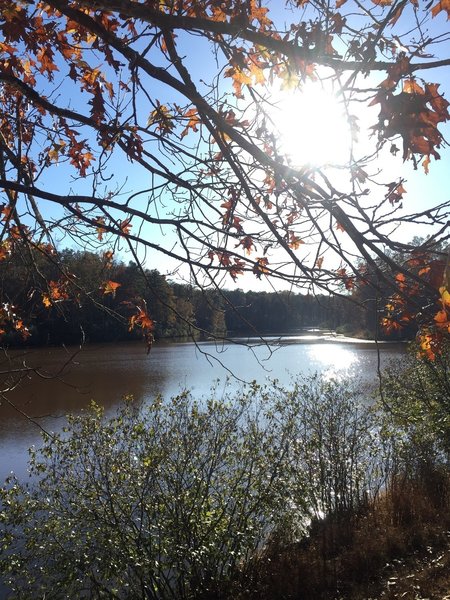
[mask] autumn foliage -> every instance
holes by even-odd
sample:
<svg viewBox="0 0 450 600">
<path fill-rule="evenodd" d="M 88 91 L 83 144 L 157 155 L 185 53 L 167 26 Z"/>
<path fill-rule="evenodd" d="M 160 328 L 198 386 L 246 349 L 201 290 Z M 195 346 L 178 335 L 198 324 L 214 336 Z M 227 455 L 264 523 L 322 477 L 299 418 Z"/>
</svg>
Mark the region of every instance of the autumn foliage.
<svg viewBox="0 0 450 600">
<path fill-rule="evenodd" d="M 450 270 L 446 253 L 449 204 L 426 199 L 422 212 L 407 212 L 409 187 L 402 163 L 410 163 L 426 176 L 443 156 L 446 123 L 450 117 L 441 73 L 450 66 L 443 41 L 448 34 L 449 2 L 424 3 L 419 0 L 338 0 L 326 5 L 306 0 L 290 0 L 285 3 L 255 0 L 141 0 L 47 0 L 0 0 L 0 165 L 1 219 L 0 261 L 8 261 L 17 252 L 27 255 L 35 291 L 46 308 L 87 296 L 74 275 L 61 265 L 59 276 L 50 282 L 39 276 L 34 253 L 57 265 L 60 240 L 65 239 L 104 252 L 105 276 L 96 284 L 106 297 L 115 295 L 119 284 L 107 275 L 114 254 L 125 251 L 144 265 L 159 256 L 184 277 L 204 287 L 269 279 L 273 285 L 348 295 L 365 288 L 386 307 L 380 321 L 386 330 L 395 330 L 412 321 L 418 323 L 421 348 L 432 359 L 450 332 Z M 352 141 L 339 164 L 296 163 L 295 158 L 287 154 L 277 128 L 276 98 L 285 93 L 306 94 L 310 85 L 322 86 L 341 105 Z M 28 335 L 26 316 L 6 298 L 1 298 L 0 331 L 14 329 Z M 429 227 L 429 236 L 419 248 L 397 240 L 394 232 L 412 224 Z M 135 303 L 129 325 L 141 328 L 150 345 L 154 320 L 141 301 Z M 384 179 L 385 160 L 398 161 L 398 177 Z M 291 114 L 292 123 L 314 117 Z"/>
</svg>

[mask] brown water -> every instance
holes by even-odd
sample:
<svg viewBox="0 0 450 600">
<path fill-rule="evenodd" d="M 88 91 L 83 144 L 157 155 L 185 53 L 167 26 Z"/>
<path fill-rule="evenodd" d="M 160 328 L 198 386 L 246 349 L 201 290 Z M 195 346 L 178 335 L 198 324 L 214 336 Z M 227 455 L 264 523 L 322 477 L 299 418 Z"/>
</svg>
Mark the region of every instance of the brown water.
<svg viewBox="0 0 450 600">
<path fill-rule="evenodd" d="M 203 343 L 156 343 L 148 357 L 142 343 L 130 343 L 87 346 L 77 353 L 75 348 L 57 348 L 33 350 L 27 353 L 15 353 L 12 364 L 5 356 L 0 371 L 20 370 L 23 366 L 38 370 L 14 375 L 18 387 L 5 395 L 0 408 L 0 482 L 12 471 L 21 476 L 26 474 L 27 448 L 40 443 L 40 431 L 36 423 L 48 430 L 57 430 L 63 425 L 65 413 L 81 411 L 93 398 L 109 412 L 113 412 L 125 394 L 133 394 L 137 400 L 144 401 L 159 393 L 170 397 L 185 388 L 191 389 L 196 396 L 206 395 L 215 380 L 220 379 L 219 391 L 225 388 L 225 378 L 232 374 L 237 378 L 230 378 L 229 387 L 238 389 L 243 381 L 277 379 L 287 384 L 293 375 L 319 371 L 329 376 L 345 373 L 373 382 L 376 378 L 378 354 L 375 344 L 311 335 L 283 338 L 281 345 L 278 338 L 271 338 L 271 346 L 257 345 L 258 340 L 250 340 L 250 345 Z M 404 345 L 380 345 L 380 363 L 385 364 L 404 354 Z M 4 375 L 2 389 L 12 377 Z M 33 421 L 28 420 L 22 413 L 26 413 Z"/>
<path fill-rule="evenodd" d="M 145 401 L 160 393 L 168 397 L 187 387 L 198 397 L 207 394 L 215 380 L 220 379 L 217 391 L 224 390 L 227 376 L 235 375 L 229 381 L 228 386 L 238 391 L 243 381 L 277 379 L 286 384 L 297 374 L 320 372 L 327 376 L 338 376 L 344 373 L 361 378 L 370 384 L 375 383 L 378 360 L 385 366 L 405 354 L 405 345 L 381 345 L 379 355 L 375 344 L 351 341 L 312 332 L 307 335 L 270 339 L 270 346 L 258 345 L 259 339 L 247 340 L 248 345 L 230 343 L 219 345 L 212 343 L 156 343 L 148 357 L 142 344 L 90 345 L 77 352 L 76 348 L 39 349 L 24 353 L 14 352 L 0 360 L 0 383 L 3 390 L 14 382 L 18 385 L 13 391 L 5 394 L 0 407 L 0 484 L 12 470 L 22 479 L 27 475 L 28 447 L 41 444 L 40 425 L 48 430 L 59 430 L 64 423 L 64 415 L 70 412 L 79 412 L 93 399 L 105 407 L 107 413 L 115 410 L 124 395 L 133 394 L 138 401 Z M 0 579 L 0 600 L 8 598 L 9 592 Z M 23 413 L 34 419 L 29 420 Z"/>
</svg>

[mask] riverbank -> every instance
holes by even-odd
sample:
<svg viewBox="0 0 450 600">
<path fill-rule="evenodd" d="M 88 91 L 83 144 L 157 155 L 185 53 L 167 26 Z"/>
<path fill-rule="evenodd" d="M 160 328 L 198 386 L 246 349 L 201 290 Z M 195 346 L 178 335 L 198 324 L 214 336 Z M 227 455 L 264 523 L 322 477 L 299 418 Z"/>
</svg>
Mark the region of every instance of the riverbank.
<svg viewBox="0 0 450 600">
<path fill-rule="evenodd" d="M 258 592 L 249 596 L 253 600 L 270 600 L 274 598 L 310 600 L 344 598 L 348 600 L 393 600 L 399 598 L 410 600 L 450 600 L 450 479 L 449 472 L 428 473 L 428 485 L 421 479 L 405 481 L 402 487 L 390 487 L 358 514 L 352 512 L 316 523 L 309 537 L 287 548 L 274 544 L 258 567 L 261 576 Z"/>
</svg>

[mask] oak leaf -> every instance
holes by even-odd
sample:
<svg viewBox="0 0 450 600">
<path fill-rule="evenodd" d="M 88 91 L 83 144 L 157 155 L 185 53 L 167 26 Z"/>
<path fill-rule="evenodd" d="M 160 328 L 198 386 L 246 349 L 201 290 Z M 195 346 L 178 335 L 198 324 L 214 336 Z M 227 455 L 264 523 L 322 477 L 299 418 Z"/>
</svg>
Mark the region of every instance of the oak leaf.
<svg viewBox="0 0 450 600">
<path fill-rule="evenodd" d="M 265 257 L 259 257 L 261 258 L 257 258 L 255 264 L 253 268 L 253 272 L 259 280 L 263 274 L 267 274 L 269 272 L 267 267 L 269 260 Z"/>
<path fill-rule="evenodd" d="M 448 316 L 446 310 L 442 309 L 434 316 L 434 321 L 436 322 L 436 326 L 441 329 L 446 330 L 449 334 L 450 332 L 450 324 Z"/>
<path fill-rule="evenodd" d="M 198 127 L 200 120 L 198 114 L 197 109 L 191 108 L 183 115 L 188 121 L 186 126 L 179 137 L 184 138 L 189 132 L 190 129 L 194 132 L 198 132 Z"/>
<path fill-rule="evenodd" d="M 110 280 L 108 280 L 102 285 L 100 289 L 102 289 L 104 295 L 111 294 L 113 298 L 114 297 L 118 288 L 121 287 L 121 284 L 117 282 Z"/>
<path fill-rule="evenodd" d="M 425 334 L 421 334 L 418 336 L 419 348 L 419 356 L 425 357 L 433 362 L 436 358 L 436 354 L 435 339 L 433 335 L 427 333 Z"/>
<path fill-rule="evenodd" d="M 296 250 L 302 245 L 305 243 L 304 241 L 293 233 L 291 231 L 289 238 L 289 247 L 295 250 Z"/>
<path fill-rule="evenodd" d="M 254 246 L 254 244 L 253 240 L 250 236 L 246 236 L 242 239 L 241 239 L 238 245 L 242 245 L 242 246 L 246 252 L 247 255 L 250 255 Z"/>
<path fill-rule="evenodd" d="M 447 20 L 449 20 L 450 18 L 450 0 L 441 0 L 431 8 L 431 13 L 433 18 L 437 16 L 441 11 L 445 11 L 447 14 Z"/>
<path fill-rule="evenodd" d="M 120 229 L 123 235 L 125 236 L 129 235 L 130 231 L 132 227 L 131 220 L 130 218 L 123 220 L 120 224 Z"/>
<path fill-rule="evenodd" d="M 424 95 L 425 94 L 425 90 L 417 83 L 415 79 L 411 78 L 409 79 L 405 79 L 403 82 L 403 90 L 405 93 L 414 94 Z"/>
<path fill-rule="evenodd" d="M 96 229 L 97 233 L 98 240 L 101 241 L 103 240 L 103 234 L 107 231 L 104 227 L 105 223 L 105 219 L 103 217 L 99 217 L 95 221 L 97 225 Z"/>
<path fill-rule="evenodd" d="M 48 295 L 46 294 L 42 294 L 42 302 L 46 308 L 50 308 L 52 305 L 52 303 Z"/>
</svg>

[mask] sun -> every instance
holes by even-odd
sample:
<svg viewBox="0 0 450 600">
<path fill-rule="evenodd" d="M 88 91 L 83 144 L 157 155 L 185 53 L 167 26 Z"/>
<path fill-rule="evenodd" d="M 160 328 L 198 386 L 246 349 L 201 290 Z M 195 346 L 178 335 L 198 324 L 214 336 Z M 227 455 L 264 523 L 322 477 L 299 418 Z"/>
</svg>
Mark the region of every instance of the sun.
<svg viewBox="0 0 450 600">
<path fill-rule="evenodd" d="M 343 166 L 347 164 L 350 158 L 351 140 L 351 131 L 348 119 L 343 105 L 334 94 L 324 89 L 320 83 L 307 83 L 299 90 L 279 91 L 272 95 L 270 114 L 280 151 L 284 154 L 292 165 L 297 167 L 309 165 L 313 167 L 334 166 Z"/>
</svg>

